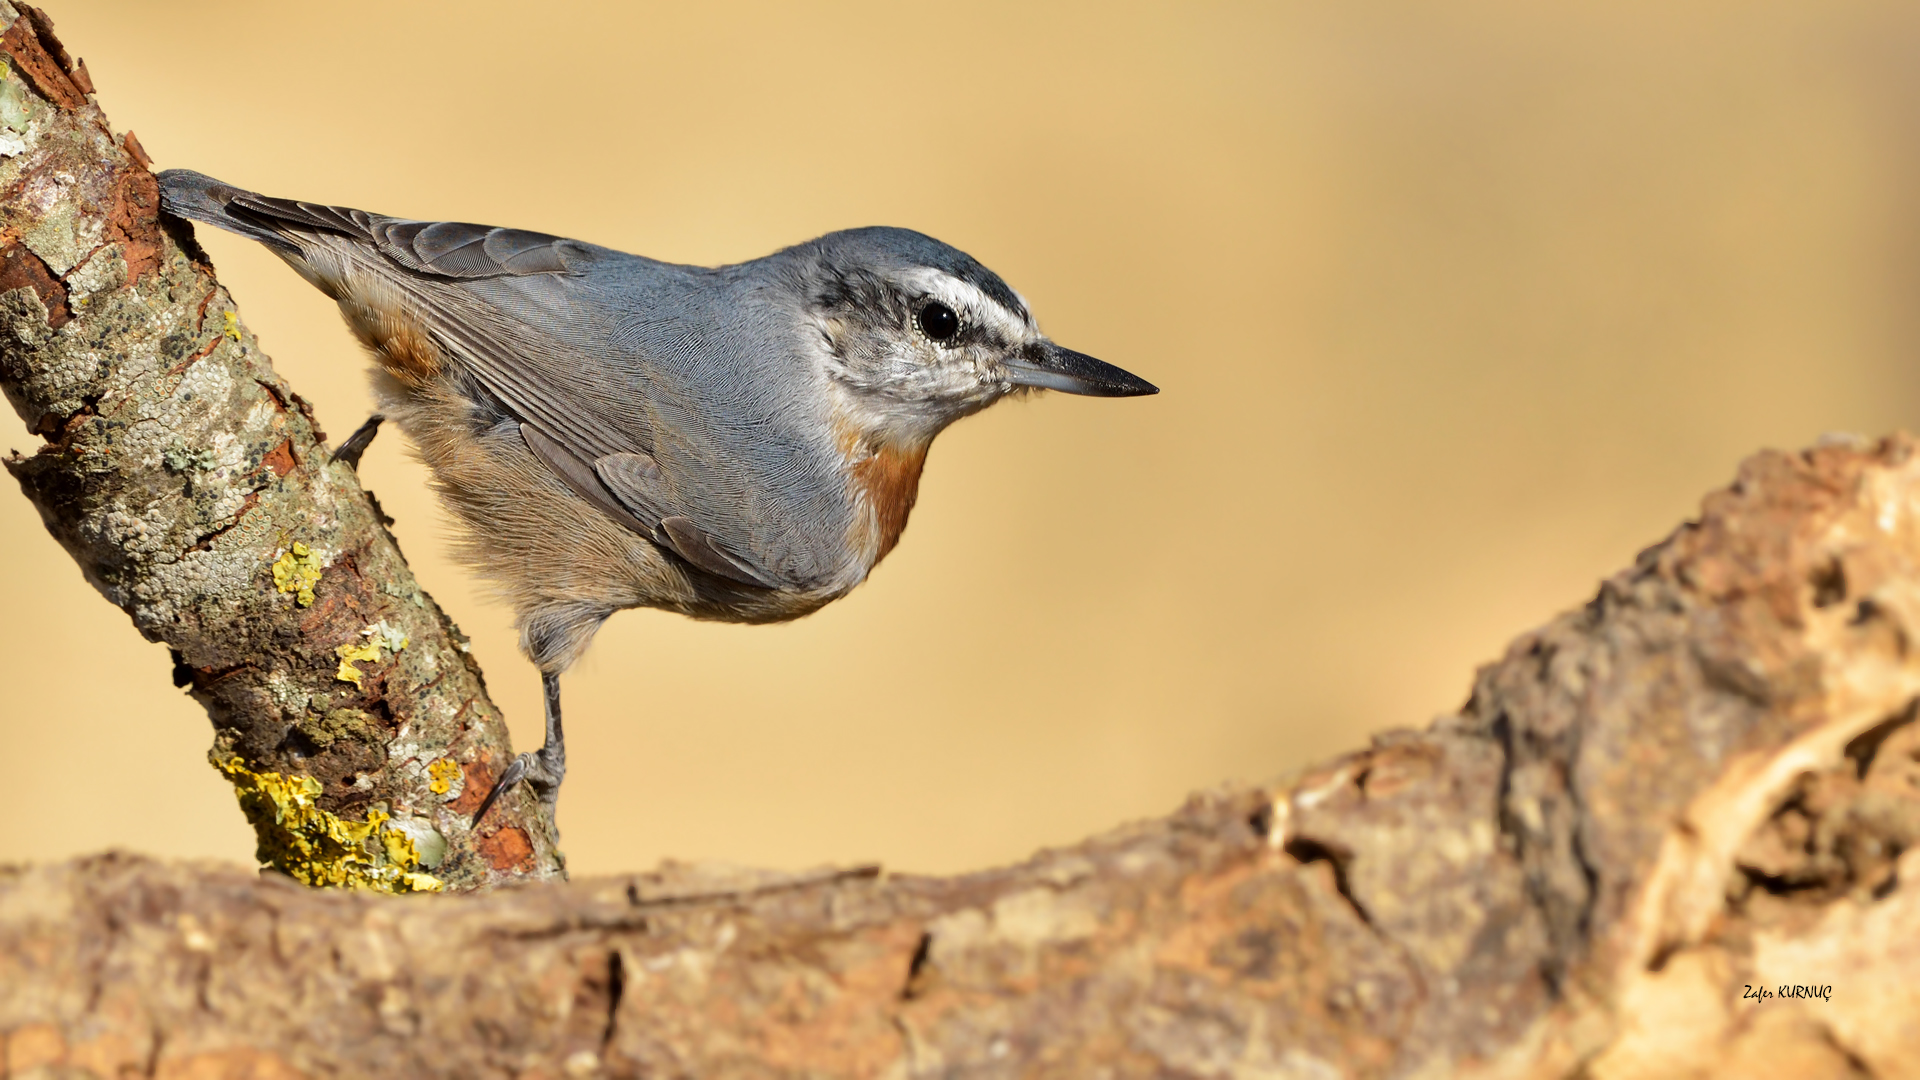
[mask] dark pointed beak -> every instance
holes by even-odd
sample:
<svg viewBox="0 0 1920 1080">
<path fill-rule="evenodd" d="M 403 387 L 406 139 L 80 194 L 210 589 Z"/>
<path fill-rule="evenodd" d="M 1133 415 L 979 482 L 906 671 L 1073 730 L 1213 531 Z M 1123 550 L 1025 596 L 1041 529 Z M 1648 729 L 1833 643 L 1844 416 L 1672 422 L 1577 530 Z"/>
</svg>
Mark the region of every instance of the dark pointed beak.
<svg viewBox="0 0 1920 1080">
<path fill-rule="evenodd" d="M 1035 342 L 1027 345 L 1004 361 L 1013 384 L 1054 390 L 1083 396 L 1119 397 L 1158 394 L 1157 387 L 1126 371 L 1084 354 L 1063 348 L 1050 342 Z"/>
</svg>

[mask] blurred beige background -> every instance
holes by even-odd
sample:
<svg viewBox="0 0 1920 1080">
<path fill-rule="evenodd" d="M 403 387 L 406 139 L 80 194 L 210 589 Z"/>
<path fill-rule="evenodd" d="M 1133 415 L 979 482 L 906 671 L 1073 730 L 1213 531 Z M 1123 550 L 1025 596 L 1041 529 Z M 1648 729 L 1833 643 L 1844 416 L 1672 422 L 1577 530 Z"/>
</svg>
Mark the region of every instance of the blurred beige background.
<svg viewBox="0 0 1920 1080">
<path fill-rule="evenodd" d="M 985 865 L 1175 805 L 1191 788 L 1275 774 L 1458 705 L 1474 668 L 1668 532 L 1753 449 L 1920 424 L 1920 9 L 1897 0 L 1782 3 L 735 4 L 47 2 L 118 128 L 133 127 L 160 166 L 189 166 L 256 190 L 395 213 L 533 227 L 676 261 L 735 262 L 837 227 L 887 222 L 926 230 L 978 256 L 1026 294 L 1052 336 L 1159 382 L 1159 398 L 1113 402 L 1046 396 L 964 421 L 937 443 L 905 542 L 852 597 L 785 628 L 712 627 L 649 611 L 616 616 L 567 687 L 571 763 L 560 823 L 577 873 L 640 868 L 668 855 L 786 866 L 865 859 L 931 872 Z M 246 860 L 252 847 L 228 788 L 205 763 L 205 715 L 168 683 L 169 658 L 89 589 L 21 497 L 0 491 L 0 802 L 0 860 L 56 858 L 109 846 Z M 200 230 L 252 327 L 337 440 L 369 411 L 362 361 L 329 304 L 259 248 Z M 446 559 L 446 524 L 397 432 L 386 433 L 363 466 L 424 581 L 468 632 L 523 748 L 539 741 L 538 678 L 513 648 L 509 612 Z M 35 445 L 13 418 L 0 449 Z"/>
</svg>

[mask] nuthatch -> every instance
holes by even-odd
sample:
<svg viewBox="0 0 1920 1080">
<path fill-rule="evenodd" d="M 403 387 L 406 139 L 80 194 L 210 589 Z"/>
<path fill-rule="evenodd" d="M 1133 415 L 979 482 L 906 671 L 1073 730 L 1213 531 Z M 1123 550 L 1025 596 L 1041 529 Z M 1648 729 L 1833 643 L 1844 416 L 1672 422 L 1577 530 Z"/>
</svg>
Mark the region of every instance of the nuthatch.
<svg viewBox="0 0 1920 1080">
<path fill-rule="evenodd" d="M 516 611 L 521 647 L 543 674 L 545 745 L 508 766 L 473 819 L 524 779 L 552 814 L 565 767 L 558 680 L 613 611 L 643 605 L 713 620 L 754 623 L 796 619 L 849 592 L 893 548 L 908 520 L 931 439 L 952 422 L 1030 387 L 1098 397 L 1155 394 L 1151 383 L 1043 337 L 1023 300 L 997 276 L 965 253 L 909 229 L 874 227 L 835 232 L 750 262 L 715 268 L 669 264 L 551 235 L 464 223 L 415 221 L 257 195 L 185 169 L 158 175 L 164 209 L 262 242 L 340 306 L 349 326 L 377 360 L 380 405 L 411 437 L 464 529 L 461 556 L 500 585 Z M 350 441 L 355 456 L 378 417 Z"/>
</svg>

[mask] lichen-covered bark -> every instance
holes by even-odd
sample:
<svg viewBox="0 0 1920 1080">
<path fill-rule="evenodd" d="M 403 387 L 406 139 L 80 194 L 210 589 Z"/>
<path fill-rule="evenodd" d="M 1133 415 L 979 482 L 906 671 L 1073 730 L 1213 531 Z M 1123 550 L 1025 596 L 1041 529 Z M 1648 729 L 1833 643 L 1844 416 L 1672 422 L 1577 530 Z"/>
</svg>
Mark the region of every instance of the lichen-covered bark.
<svg viewBox="0 0 1920 1080">
<path fill-rule="evenodd" d="M 420 589 L 372 503 L 346 466 L 333 463 L 304 401 L 277 376 L 184 226 L 159 220 L 157 186 L 132 135 L 117 139 L 43 13 L 0 3 L 7 68 L 0 82 L 0 388 L 44 446 L 6 465 L 89 580 L 149 638 L 172 646 L 176 679 L 206 705 L 214 724 L 213 760 L 258 831 L 262 859 L 303 881 L 401 891 L 470 888 L 559 872 L 553 837 L 533 799 L 514 797 L 474 835 L 466 819 L 509 758 L 505 729 L 454 626 Z M 84 759 L 65 762 L 83 783 Z"/>
<path fill-rule="evenodd" d="M 465 897 L 401 898 L 308 890 L 234 871 L 113 856 L 0 872 L 0 1030 L 13 1076 L 229 1076 L 1014 1077 L 1888 1077 L 1920 1074 L 1920 655 L 1920 454 L 1901 438 L 1755 456 L 1693 522 L 1605 584 L 1592 602 L 1517 640 L 1459 713 L 1271 785 L 1198 796 L 1178 812 L 1004 869 L 939 881 L 860 870 L 789 876 L 679 865 L 632 877 Z"/>
</svg>

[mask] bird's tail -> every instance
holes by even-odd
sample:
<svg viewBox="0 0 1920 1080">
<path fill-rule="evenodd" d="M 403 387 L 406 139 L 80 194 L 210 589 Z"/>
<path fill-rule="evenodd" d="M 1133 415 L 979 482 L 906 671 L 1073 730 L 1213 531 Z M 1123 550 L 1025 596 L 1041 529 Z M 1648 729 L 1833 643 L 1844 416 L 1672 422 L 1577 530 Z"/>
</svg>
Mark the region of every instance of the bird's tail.
<svg viewBox="0 0 1920 1080">
<path fill-rule="evenodd" d="M 255 193 L 229 185 L 200 173 L 184 169 L 169 169 L 157 174 L 163 210 L 178 217 L 206 223 L 260 242 L 281 253 L 297 255 L 300 250 L 287 237 L 259 219 L 235 210 L 234 200 L 244 197 L 260 198 Z"/>
</svg>

